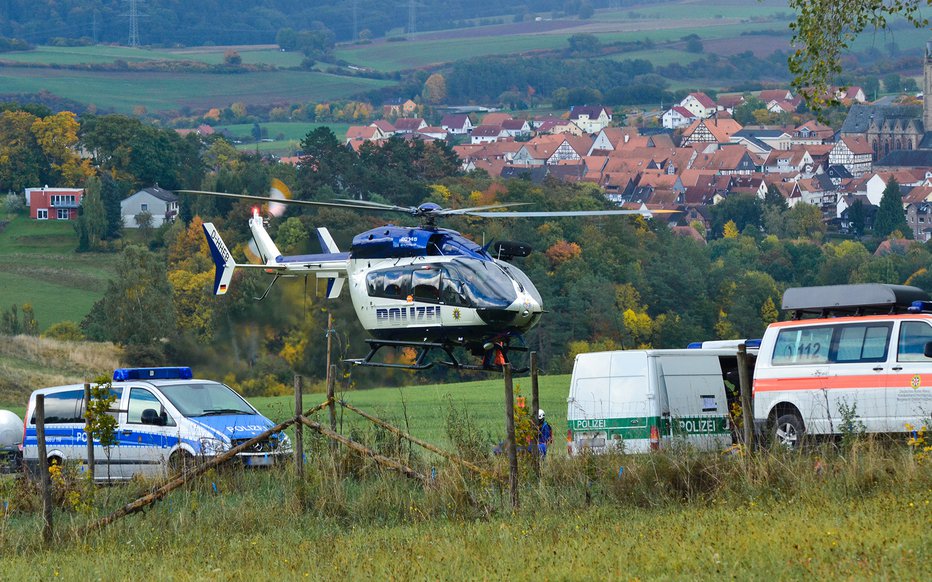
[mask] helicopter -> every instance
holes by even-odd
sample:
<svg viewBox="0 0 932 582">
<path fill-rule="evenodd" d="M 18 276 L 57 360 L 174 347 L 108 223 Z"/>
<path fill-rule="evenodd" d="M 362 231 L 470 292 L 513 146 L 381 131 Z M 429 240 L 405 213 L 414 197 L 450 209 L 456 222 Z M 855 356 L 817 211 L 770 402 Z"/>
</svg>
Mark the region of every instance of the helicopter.
<svg viewBox="0 0 932 582">
<path fill-rule="evenodd" d="M 502 240 L 483 247 L 456 231 L 437 226 L 437 220 L 449 216 L 469 216 L 491 218 L 521 218 L 638 215 L 649 217 L 654 213 L 644 207 L 638 210 L 554 211 L 516 211 L 503 209 L 526 203 L 507 203 L 455 209 L 429 202 L 410 207 L 359 200 L 309 201 L 292 199 L 285 185 L 275 180 L 269 197 L 217 192 L 183 190 L 179 192 L 239 199 L 267 204 L 269 215 L 280 216 L 286 204 L 354 209 L 358 211 L 405 214 L 421 222 L 415 227 L 388 224 L 355 235 L 348 253 L 340 250 L 326 227 L 316 228 L 322 254 L 283 256 L 266 230 L 266 220 L 255 205 L 248 223 L 252 238 L 245 252 L 253 262 L 236 263 L 213 223 L 204 223 L 203 228 L 215 266 L 214 294 L 226 294 L 235 269 L 261 269 L 274 277 L 260 300 L 266 297 L 278 278 L 314 275 L 327 281 L 327 299 L 338 298 L 347 281 L 352 304 L 362 326 L 372 337 L 366 340 L 370 351 L 364 358 L 346 360 L 355 365 L 423 370 L 438 364 L 465 370 L 500 371 L 512 351 L 528 351 L 522 336 L 538 324 L 544 311 L 542 297 L 528 276 L 509 261 L 530 255 L 530 245 Z M 414 363 L 381 362 L 374 358 L 385 347 L 415 349 Z M 469 363 L 453 352 L 460 346 L 482 361 L 478 364 Z M 450 359 L 434 361 L 430 355 L 437 349 Z"/>
</svg>

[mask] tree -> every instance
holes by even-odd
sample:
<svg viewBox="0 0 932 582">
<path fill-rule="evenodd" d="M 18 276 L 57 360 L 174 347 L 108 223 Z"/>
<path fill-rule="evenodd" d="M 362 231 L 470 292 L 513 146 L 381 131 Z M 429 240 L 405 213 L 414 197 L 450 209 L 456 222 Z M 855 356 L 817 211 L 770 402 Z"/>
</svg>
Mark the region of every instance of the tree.
<svg viewBox="0 0 932 582">
<path fill-rule="evenodd" d="M 902 235 L 912 237 L 912 232 L 906 221 L 900 189 L 896 179 L 891 177 L 883 192 L 882 198 L 875 217 L 873 228 L 874 235 L 881 238 L 885 238 L 895 231 L 899 231 Z"/>
<path fill-rule="evenodd" d="M 107 233 L 107 219 L 106 212 L 101 195 L 101 181 L 96 178 L 92 178 L 88 181 L 79 211 L 79 217 L 75 222 L 75 227 L 79 240 L 78 251 L 98 250 Z"/>
<path fill-rule="evenodd" d="M 142 211 L 134 216 L 134 220 L 144 240 L 148 242 L 152 233 L 154 222 L 154 217 L 149 211 Z"/>
<path fill-rule="evenodd" d="M 865 234 L 866 224 L 866 216 L 863 202 L 860 199 L 856 199 L 848 210 L 849 229 L 852 235 L 859 238 Z"/>
<path fill-rule="evenodd" d="M 49 181 L 49 167 L 41 148 L 31 129 L 37 117 L 25 111 L 8 111 L 0 113 L 0 191 L 22 191 L 27 187 L 44 184 Z"/>
<path fill-rule="evenodd" d="M 785 213 L 787 234 L 794 238 L 806 238 L 818 242 L 821 240 L 825 233 L 826 229 L 821 210 L 817 207 L 813 205 L 801 202 L 796 204 Z"/>
<path fill-rule="evenodd" d="M 232 49 L 227 49 L 224 54 L 224 63 L 228 65 L 237 66 L 242 65 L 242 58 L 238 52 Z"/>
<path fill-rule="evenodd" d="M 429 76 L 424 85 L 422 95 L 426 101 L 432 104 L 438 104 L 444 102 L 447 96 L 446 83 L 445 78 L 439 73 L 434 73 Z"/>
<path fill-rule="evenodd" d="M 788 59 L 789 72 L 794 76 L 792 86 L 803 94 L 811 109 L 818 112 L 837 100 L 827 92 L 834 79 L 841 71 L 841 57 L 849 48 L 852 41 L 869 26 L 884 28 L 893 16 L 901 16 L 917 28 L 926 28 L 928 21 L 920 12 L 922 5 L 932 5 L 932 0 L 852 0 L 848 2 L 827 2 L 823 0 L 790 0 L 790 5 L 797 13 L 796 20 L 789 25 L 793 33 L 792 43 L 796 50 Z"/>
<path fill-rule="evenodd" d="M 579 33 L 570 36 L 568 40 L 569 48 L 570 52 L 576 54 L 593 54 L 598 52 L 601 48 L 601 42 L 595 35 L 587 33 Z"/>
<path fill-rule="evenodd" d="M 131 245 L 125 248 L 122 257 L 103 297 L 95 303 L 90 312 L 81 323 L 82 330 L 89 339 L 99 341 L 112 341 L 125 346 L 157 346 L 161 339 L 175 335 L 175 314 L 171 299 L 173 291 L 168 282 L 164 258 L 139 246 Z"/>
</svg>

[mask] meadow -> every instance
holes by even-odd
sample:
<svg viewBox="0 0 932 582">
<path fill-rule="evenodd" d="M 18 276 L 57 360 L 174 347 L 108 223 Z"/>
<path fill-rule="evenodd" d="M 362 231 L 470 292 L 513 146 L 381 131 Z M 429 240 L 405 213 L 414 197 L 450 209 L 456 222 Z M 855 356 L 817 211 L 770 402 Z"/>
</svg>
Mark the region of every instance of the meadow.
<svg viewBox="0 0 932 582">
<path fill-rule="evenodd" d="M 75 253 L 77 242 L 73 223 L 66 221 L 36 221 L 19 214 L 0 228 L 0 287 L 3 291 L 0 297 L 0 309 L 7 310 L 13 305 L 32 304 L 41 331 L 59 321 L 80 322 L 103 293 L 114 272 L 118 255 L 107 253 Z"/>
</svg>

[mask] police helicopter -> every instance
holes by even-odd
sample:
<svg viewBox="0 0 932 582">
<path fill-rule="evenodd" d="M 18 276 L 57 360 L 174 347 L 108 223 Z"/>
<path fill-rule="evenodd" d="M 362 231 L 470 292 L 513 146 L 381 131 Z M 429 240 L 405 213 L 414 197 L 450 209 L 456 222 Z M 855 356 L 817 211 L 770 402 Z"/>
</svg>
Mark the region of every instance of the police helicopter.
<svg viewBox="0 0 932 582">
<path fill-rule="evenodd" d="M 651 216 L 650 210 L 620 210 L 540 212 L 503 210 L 523 203 L 501 204 L 455 209 L 428 202 L 412 208 L 361 200 L 309 201 L 291 199 L 286 186 L 276 179 L 269 197 L 204 191 L 180 191 L 188 193 L 216 196 L 267 203 L 269 215 L 280 216 L 285 204 L 346 208 L 361 211 L 404 214 L 420 221 L 419 227 L 387 225 L 354 236 L 349 252 L 341 252 L 326 227 L 316 229 L 323 254 L 283 256 L 266 230 L 266 221 L 257 205 L 247 223 L 253 237 L 245 253 L 254 262 L 237 264 L 212 222 L 203 226 L 215 266 L 214 294 L 226 294 L 236 268 L 260 269 L 274 276 L 262 299 L 279 278 L 315 274 L 318 279 L 327 279 L 327 298 L 338 298 L 346 281 L 355 312 L 364 329 L 373 337 L 366 340 L 370 351 L 365 357 L 347 361 L 359 365 L 415 369 L 426 369 L 437 363 L 455 368 L 473 370 L 497 370 L 508 360 L 510 350 L 527 351 L 522 336 L 538 323 L 544 310 L 540 293 L 526 274 L 508 261 L 531 253 L 529 245 L 504 241 L 483 247 L 455 231 L 436 226 L 437 220 L 449 216 L 468 216 L 492 218 L 634 215 Z M 413 364 L 377 362 L 376 353 L 384 347 L 412 348 L 417 352 Z M 470 364 L 453 354 L 458 346 L 481 358 L 481 364 Z M 430 354 L 438 349 L 450 359 L 433 362 Z"/>
</svg>

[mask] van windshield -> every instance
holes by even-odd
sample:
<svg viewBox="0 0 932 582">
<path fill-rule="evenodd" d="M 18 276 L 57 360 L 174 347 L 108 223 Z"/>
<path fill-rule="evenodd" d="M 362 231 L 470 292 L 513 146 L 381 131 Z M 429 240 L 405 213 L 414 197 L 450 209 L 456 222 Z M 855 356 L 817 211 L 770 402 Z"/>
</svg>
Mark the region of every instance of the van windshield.
<svg viewBox="0 0 932 582">
<path fill-rule="evenodd" d="M 258 414 L 241 396 L 225 385 L 214 382 L 164 385 L 158 388 L 167 399 L 186 417 L 198 417 L 215 415 Z"/>
</svg>

